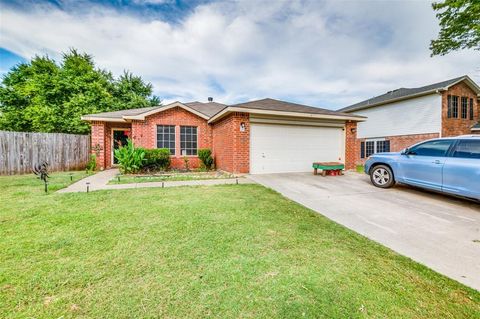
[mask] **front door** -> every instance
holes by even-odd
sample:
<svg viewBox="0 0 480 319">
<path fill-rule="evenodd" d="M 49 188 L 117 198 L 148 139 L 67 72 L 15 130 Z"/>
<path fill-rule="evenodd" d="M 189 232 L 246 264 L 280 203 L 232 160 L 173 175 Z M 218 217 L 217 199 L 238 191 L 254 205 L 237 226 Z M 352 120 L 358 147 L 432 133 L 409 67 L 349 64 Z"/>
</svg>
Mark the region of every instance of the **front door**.
<svg viewBox="0 0 480 319">
<path fill-rule="evenodd" d="M 113 136 L 113 141 L 112 158 L 112 162 L 115 166 L 118 162 L 114 155 L 115 150 L 122 146 L 126 145 L 127 144 L 127 140 L 129 137 L 130 130 L 126 129 L 114 129 L 112 134 Z"/>
</svg>

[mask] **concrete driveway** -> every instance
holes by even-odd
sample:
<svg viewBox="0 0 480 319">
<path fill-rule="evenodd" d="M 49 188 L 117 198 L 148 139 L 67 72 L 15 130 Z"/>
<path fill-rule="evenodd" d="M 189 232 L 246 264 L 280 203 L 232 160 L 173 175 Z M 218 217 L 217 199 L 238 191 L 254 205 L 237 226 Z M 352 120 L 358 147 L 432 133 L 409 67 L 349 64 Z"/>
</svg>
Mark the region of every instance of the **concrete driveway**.
<svg viewBox="0 0 480 319">
<path fill-rule="evenodd" d="M 367 175 L 356 173 L 348 173 L 344 176 L 332 177 L 315 176 L 311 173 L 289 173 L 282 174 L 250 175 L 251 179 L 275 190 L 287 197 L 353 230 L 464 284 L 480 291 L 480 204 L 465 200 L 403 186 L 399 186 L 385 190 L 372 186 Z"/>
</svg>

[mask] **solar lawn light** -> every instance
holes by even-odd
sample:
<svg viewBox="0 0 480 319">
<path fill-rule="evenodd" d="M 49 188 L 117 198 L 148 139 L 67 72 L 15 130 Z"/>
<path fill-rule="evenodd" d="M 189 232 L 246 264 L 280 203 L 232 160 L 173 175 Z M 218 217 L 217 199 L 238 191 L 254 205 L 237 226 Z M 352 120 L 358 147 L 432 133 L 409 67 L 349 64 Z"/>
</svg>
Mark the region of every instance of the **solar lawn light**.
<svg viewBox="0 0 480 319">
<path fill-rule="evenodd" d="M 90 182 L 86 182 L 86 191 L 88 194 L 89 190 Z"/>
</svg>

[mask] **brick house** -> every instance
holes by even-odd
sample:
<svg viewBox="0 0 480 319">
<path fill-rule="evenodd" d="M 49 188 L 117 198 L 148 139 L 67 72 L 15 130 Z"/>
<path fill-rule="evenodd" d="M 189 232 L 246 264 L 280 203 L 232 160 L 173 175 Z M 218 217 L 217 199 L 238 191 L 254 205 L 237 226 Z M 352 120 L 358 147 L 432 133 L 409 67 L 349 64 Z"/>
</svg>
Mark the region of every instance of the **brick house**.
<svg viewBox="0 0 480 319">
<path fill-rule="evenodd" d="M 265 173 L 310 171 L 313 161 L 341 161 L 350 169 L 355 166 L 355 136 L 357 122 L 366 120 L 361 116 L 271 99 L 266 99 L 233 105 L 226 105 L 209 100 L 207 103 L 195 102 L 184 103 L 176 102 L 167 105 L 86 115 L 81 118 L 91 124 L 91 134 L 92 152 L 97 154 L 97 167 L 104 169 L 115 165 L 113 150 L 130 138 L 136 146 L 148 148 L 170 148 L 173 168 L 184 168 L 184 157 L 189 158 L 189 166 L 193 168 L 201 165 L 196 152 L 201 148 L 211 148 L 217 169 L 238 173 Z"/>
<path fill-rule="evenodd" d="M 353 113 L 367 117 L 367 121 L 358 124 L 356 146 L 357 150 L 355 162 L 360 165 L 372 154 L 378 152 L 396 152 L 421 141 L 433 138 L 463 135 L 480 133 L 480 107 L 479 103 L 480 87 L 471 79 L 467 75 L 457 78 L 417 88 L 400 88 L 341 109 L 340 112 Z"/>
</svg>

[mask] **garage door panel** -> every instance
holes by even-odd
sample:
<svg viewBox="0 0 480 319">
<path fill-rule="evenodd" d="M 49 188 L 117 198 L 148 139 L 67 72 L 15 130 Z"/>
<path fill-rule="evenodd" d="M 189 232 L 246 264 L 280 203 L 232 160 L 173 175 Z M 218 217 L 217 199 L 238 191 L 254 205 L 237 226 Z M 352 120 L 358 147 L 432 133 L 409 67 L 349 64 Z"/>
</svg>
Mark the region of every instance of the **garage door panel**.
<svg viewBox="0 0 480 319">
<path fill-rule="evenodd" d="M 280 125 L 252 123 L 250 137 L 250 170 L 251 174 L 268 173 L 293 172 L 304 172 L 312 170 L 311 166 L 314 161 L 336 161 L 343 160 L 343 132 L 341 128 Z"/>
</svg>

